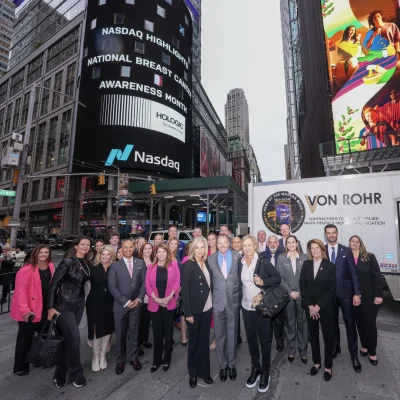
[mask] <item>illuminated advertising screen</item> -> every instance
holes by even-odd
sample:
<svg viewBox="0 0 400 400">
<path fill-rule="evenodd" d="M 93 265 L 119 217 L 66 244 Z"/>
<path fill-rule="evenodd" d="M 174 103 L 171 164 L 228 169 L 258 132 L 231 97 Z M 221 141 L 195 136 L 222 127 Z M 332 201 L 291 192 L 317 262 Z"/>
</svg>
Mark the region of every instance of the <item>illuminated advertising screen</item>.
<svg viewBox="0 0 400 400">
<path fill-rule="evenodd" d="M 346 153 L 400 145 L 400 73 L 398 60 L 400 51 L 399 10 L 399 2 L 391 0 L 321 0 L 323 21 L 325 30 L 332 100 L 332 105 L 337 153 Z"/>
<path fill-rule="evenodd" d="M 175 178 L 191 176 L 192 133 L 192 19 L 184 0 L 164 1 L 149 0 L 143 1 L 109 0 L 105 1 L 89 0 L 85 30 L 79 99 L 87 108 L 79 107 L 74 145 L 74 160 L 75 170 L 81 170 L 82 162 L 109 167 L 115 166 L 127 173 L 136 172 Z"/>
</svg>

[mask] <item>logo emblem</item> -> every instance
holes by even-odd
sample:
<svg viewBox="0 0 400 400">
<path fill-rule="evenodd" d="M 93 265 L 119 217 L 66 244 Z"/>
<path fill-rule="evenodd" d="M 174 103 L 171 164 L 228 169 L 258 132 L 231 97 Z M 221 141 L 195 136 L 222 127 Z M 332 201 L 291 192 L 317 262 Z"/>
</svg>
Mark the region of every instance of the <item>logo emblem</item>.
<svg viewBox="0 0 400 400">
<path fill-rule="evenodd" d="M 112 166 L 115 160 L 122 161 L 127 161 L 134 147 L 134 145 L 126 145 L 125 149 L 123 151 L 119 149 L 112 149 L 109 155 L 105 164 L 105 166 Z"/>
<path fill-rule="evenodd" d="M 281 225 L 285 224 L 289 226 L 292 233 L 294 233 L 300 229 L 304 222 L 305 218 L 305 207 L 301 199 L 297 195 L 284 191 L 273 193 L 267 200 L 266 200 L 262 209 L 262 218 L 266 227 L 272 232 L 279 235 Z"/>
</svg>

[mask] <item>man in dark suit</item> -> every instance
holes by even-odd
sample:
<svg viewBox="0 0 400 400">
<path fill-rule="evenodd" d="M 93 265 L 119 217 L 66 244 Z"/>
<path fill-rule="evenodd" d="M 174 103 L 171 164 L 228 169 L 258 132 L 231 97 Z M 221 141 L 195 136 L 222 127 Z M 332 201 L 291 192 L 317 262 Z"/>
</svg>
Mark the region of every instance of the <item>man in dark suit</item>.
<svg viewBox="0 0 400 400">
<path fill-rule="evenodd" d="M 282 237 L 283 238 L 279 239 L 279 251 L 282 253 L 284 253 L 286 248 L 286 241 L 287 237 L 291 234 L 290 227 L 286 224 L 282 224 L 280 227 L 280 233 Z M 300 241 L 299 244 L 299 249 L 301 253 L 303 252 L 302 247 Z"/>
<path fill-rule="evenodd" d="M 114 298 L 114 317 L 116 337 L 116 349 L 117 363 L 115 371 L 119 375 L 124 372 L 124 364 L 127 357 L 126 346 L 128 339 L 130 348 L 129 357 L 130 363 L 136 371 L 141 369 L 141 364 L 138 358 L 138 342 L 140 311 L 140 306 L 144 299 L 145 293 L 145 281 L 147 269 L 144 261 L 133 257 L 134 245 L 132 240 L 128 239 L 123 242 L 122 247 L 123 258 L 110 266 L 108 274 L 108 283 L 110 292 Z"/>
<path fill-rule="evenodd" d="M 356 328 L 355 319 L 353 312 L 353 306 L 359 306 L 361 302 L 361 295 L 360 284 L 353 257 L 350 249 L 338 243 L 338 231 L 336 225 L 330 224 L 325 226 L 325 234 L 328 244 L 326 248 L 327 255 L 331 262 L 335 264 L 337 281 L 336 292 L 337 299 L 336 304 L 335 339 L 335 343 L 333 355 L 334 359 L 341 351 L 340 344 L 339 313 L 339 307 L 341 308 L 344 322 L 346 327 L 346 331 L 348 343 L 348 348 L 352 359 L 353 367 L 356 372 L 361 372 L 362 368 L 358 358 L 358 340 Z"/>
<path fill-rule="evenodd" d="M 272 344 L 274 334 L 277 344 L 277 350 L 280 352 L 284 350 L 284 342 L 285 334 L 284 330 L 285 316 L 285 310 L 283 310 L 272 319 L 271 319 L 269 335 Z M 264 257 L 269 261 L 276 267 L 278 257 L 282 252 L 280 251 L 278 239 L 275 235 L 268 236 L 267 245 L 267 250 L 259 254 Z"/>
</svg>

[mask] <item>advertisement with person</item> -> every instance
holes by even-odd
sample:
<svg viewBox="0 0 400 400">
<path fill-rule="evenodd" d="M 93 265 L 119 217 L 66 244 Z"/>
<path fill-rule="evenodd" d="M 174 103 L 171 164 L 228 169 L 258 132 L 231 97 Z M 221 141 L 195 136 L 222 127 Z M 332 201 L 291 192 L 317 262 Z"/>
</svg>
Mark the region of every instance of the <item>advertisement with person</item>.
<svg viewBox="0 0 400 400">
<path fill-rule="evenodd" d="M 391 0 L 321 0 L 323 22 L 325 31 L 332 98 L 332 105 L 337 153 L 346 153 L 400 145 L 400 72 L 399 68 L 400 38 L 399 21 L 397 17 L 400 8 L 398 2 Z"/>
<path fill-rule="evenodd" d="M 221 173 L 221 167 L 222 159 L 224 163 L 226 161 L 216 146 L 208 136 L 202 128 L 200 131 L 200 177 L 208 177 L 225 175 L 225 173 Z"/>
</svg>

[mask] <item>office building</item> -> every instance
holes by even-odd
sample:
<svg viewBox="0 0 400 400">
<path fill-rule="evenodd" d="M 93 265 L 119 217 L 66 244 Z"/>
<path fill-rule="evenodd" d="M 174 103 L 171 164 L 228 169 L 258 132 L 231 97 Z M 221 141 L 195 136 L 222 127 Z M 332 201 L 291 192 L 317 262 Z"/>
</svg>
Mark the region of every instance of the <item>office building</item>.
<svg viewBox="0 0 400 400">
<path fill-rule="evenodd" d="M 253 146 L 249 144 L 246 148 L 246 155 L 248 159 L 250 167 L 250 170 L 251 182 L 255 183 L 262 182 L 261 173 L 258 164 L 256 155 Z"/>
<path fill-rule="evenodd" d="M 232 162 L 233 176 L 234 179 L 245 193 L 248 193 L 248 185 L 251 181 L 250 172 L 251 174 L 250 164 L 246 153 L 246 149 L 243 145 L 240 136 L 229 136 L 228 139 L 229 161 Z"/>
<path fill-rule="evenodd" d="M 15 7 L 12 1 L 4 0 L 0 0 L 0 76 L 2 75 L 7 71 L 9 63 L 9 56 L 11 44 L 13 29 L 15 14 Z"/>
<path fill-rule="evenodd" d="M 249 110 L 247 100 L 243 89 L 233 89 L 228 93 L 227 97 L 227 101 L 225 105 L 225 126 L 229 137 L 234 137 L 239 136 L 243 147 L 247 147 L 250 142 L 249 135 Z"/>
<path fill-rule="evenodd" d="M 184 0 L 191 14 L 192 20 L 193 37 L 192 54 L 192 64 L 193 72 L 201 81 L 201 0 Z"/>
<path fill-rule="evenodd" d="M 286 180 L 288 180 L 292 179 L 291 176 L 291 166 L 290 159 L 289 146 L 290 145 L 286 144 L 284 146 L 284 154 L 285 172 Z"/>
</svg>

